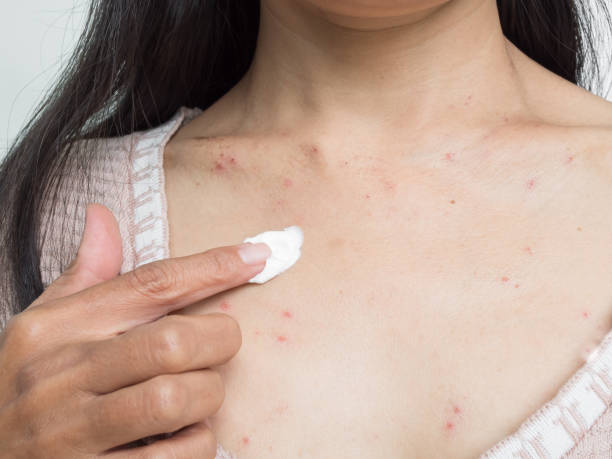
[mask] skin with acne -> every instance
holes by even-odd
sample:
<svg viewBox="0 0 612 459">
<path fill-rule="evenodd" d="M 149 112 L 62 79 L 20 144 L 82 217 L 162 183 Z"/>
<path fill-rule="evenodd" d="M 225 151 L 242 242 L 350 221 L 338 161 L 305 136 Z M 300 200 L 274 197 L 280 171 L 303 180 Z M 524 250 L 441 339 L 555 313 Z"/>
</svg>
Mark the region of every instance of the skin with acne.
<svg viewBox="0 0 612 459">
<path fill-rule="evenodd" d="M 303 418 L 316 412 L 346 423 L 331 407 L 351 407 L 357 420 L 362 409 L 381 429 L 379 446 L 398 439 L 417 416 L 425 424 L 412 432 L 415 439 L 427 435 L 433 448 L 444 444 L 451 458 L 455 447 L 476 454 L 508 433 L 544 402 L 590 355 L 589 349 L 610 329 L 609 284 L 605 281 L 612 264 L 602 249 L 612 242 L 600 220 L 607 217 L 597 205 L 585 206 L 572 190 L 589 190 L 600 203 L 612 198 L 612 186 L 594 178 L 594 162 L 575 140 L 575 169 L 567 170 L 564 155 L 556 153 L 571 137 L 549 147 L 550 159 L 529 164 L 535 151 L 522 150 L 528 170 L 507 167 L 510 151 L 499 149 L 499 156 L 483 167 L 507 170 L 508 182 L 490 188 L 476 164 L 464 158 L 478 158 L 480 149 L 458 150 L 453 179 L 451 169 L 407 169 L 403 178 L 384 170 L 397 184 L 396 195 L 382 185 L 380 177 L 367 175 L 369 167 L 356 159 L 351 169 L 365 181 L 359 187 L 335 181 L 334 170 L 325 171 L 329 180 L 316 182 L 316 175 L 307 169 L 294 172 L 301 176 L 290 189 L 282 186 L 283 172 L 277 164 L 264 165 L 256 152 L 240 157 L 241 164 L 258 165 L 261 175 L 268 169 L 269 179 L 237 173 L 226 180 L 202 180 L 209 205 L 195 209 L 200 235 L 196 240 L 184 230 L 188 220 L 174 219 L 173 250 L 179 254 L 228 243 L 265 230 L 289 226 L 298 216 L 309 215 L 302 226 L 306 236 L 301 259 L 290 270 L 261 287 L 247 286 L 189 308 L 184 313 L 230 310 L 243 329 L 243 347 L 235 359 L 220 368 L 229 393 L 222 408 L 211 420 L 221 443 L 247 457 L 239 431 L 250 430 L 251 447 L 270 435 L 279 440 L 278 458 L 287 453 Z M 536 169 L 547 172 L 527 201 L 520 177 Z M 441 195 L 455 195 L 454 213 L 443 216 Z M 448 412 L 443 401 L 450 394 L 465 396 L 465 401 Z M 275 411 L 274 404 L 282 398 L 290 402 L 291 411 Z M 509 416 L 496 425 L 489 412 L 492 408 Z M 325 387 L 323 399 L 309 397 L 312 387 Z M 392 218 L 383 218 L 391 201 L 397 204 Z M 393 424 L 386 424 L 383 408 L 394 413 Z M 273 206 L 278 195 L 287 203 L 281 211 Z M 235 139 L 236 151 L 247 151 L 243 139 Z M 588 320 L 573 320 L 582 315 L 588 298 Z M 486 425 L 493 425 L 495 435 L 484 435 Z M 352 419 L 356 432 L 367 427 Z M 367 199 L 358 188 L 373 189 Z M 186 188 L 191 179 L 184 175 L 180 181 Z M 421 443 L 420 453 L 427 452 L 429 443 Z M 415 453 L 406 441 L 405 453 Z M 223 208 L 236 209 L 231 214 L 221 212 Z M 525 383 L 521 374 L 533 375 Z M 399 403 L 396 394 L 407 394 Z M 457 355 L 466 364 L 458 366 Z M 341 208 L 342 221 L 335 218 Z"/>
<path fill-rule="evenodd" d="M 396 457 L 473 458 L 512 433 L 527 417 L 547 402 L 588 357 L 584 350 L 594 348 L 612 326 L 611 234 L 612 170 L 612 112 L 609 105 L 543 70 L 490 29 L 493 2 L 471 0 L 424 2 L 377 2 L 376 18 L 350 13 L 352 6 L 369 2 L 264 0 L 262 47 L 249 74 L 203 114 L 181 127 L 165 147 L 164 162 L 171 256 L 180 256 L 239 241 L 260 232 L 300 224 L 305 236 L 301 259 L 289 270 L 264 285 L 245 285 L 177 312 L 182 314 L 229 313 L 239 322 L 244 342 L 236 357 L 218 368 L 225 385 L 225 402 L 210 421 L 218 442 L 242 459 L 257 458 L 272 443 L 266 458 L 292 458 L 298 450 L 311 457 L 346 457 L 347 445 L 361 458 Z M 431 47 L 443 41 L 435 54 L 428 53 L 418 35 L 407 28 L 401 42 L 397 24 L 435 25 Z M 384 26 L 378 48 L 370 29 Z M 427 9 L 402 10 L 427 3 Z M 330 20 L 343 27 L 325 27 Z"/>
</svg>

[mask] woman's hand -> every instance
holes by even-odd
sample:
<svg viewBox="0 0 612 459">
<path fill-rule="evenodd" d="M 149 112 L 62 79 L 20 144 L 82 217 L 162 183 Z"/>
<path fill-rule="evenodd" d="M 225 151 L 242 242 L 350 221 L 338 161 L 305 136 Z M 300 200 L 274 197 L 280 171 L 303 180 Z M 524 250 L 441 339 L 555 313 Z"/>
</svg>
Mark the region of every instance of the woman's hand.
<svg viewBox="0 0 612 459">
<path fill-rule="evenodd" d="M 86 227 L 77 256 L 69 268 L 27 309 L 11 318 L 0 337 L 0 457 L 20 458 L 133 457 L 215 457 L 216 439 L 203 420 L 219 410 L 224 398 L 224 386 L 219 373 L 207 368 L 226 362 L 236 354 L 241 345 L 241 329 L 232 317 L 219 313 L 187 316 L 168 313 L 245 282 L 263 269 L 269 248 L 259 244 L 260 261 L 246 264 L 239 255 L 238 246 L 221 247 L 193 255 L 153 262 L 118 277 L 121 264 L 121 239 L 115 218 L 107 208 L 96 204 L 88 206 Z M 120 449 L 116 447 L 148 436 L 182 429 L 170 438 L 134 449 Z"/>
</svg>

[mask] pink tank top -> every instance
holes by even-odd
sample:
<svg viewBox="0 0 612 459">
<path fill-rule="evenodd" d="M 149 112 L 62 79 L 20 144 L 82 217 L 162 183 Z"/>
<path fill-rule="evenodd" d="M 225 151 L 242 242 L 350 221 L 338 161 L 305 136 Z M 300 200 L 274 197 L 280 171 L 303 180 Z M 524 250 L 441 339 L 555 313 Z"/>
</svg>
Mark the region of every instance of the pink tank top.
<svg viewBox="0 0 612 459">
<path fill-rule="evenodd" d="M 169 257 L 169 243 L 164 182 L 163 157 L 164 147 L 178 129 L 201 113 L 202 109 L 181 107 L 170 120 L 155 128 L 116 138 L 97 139 L 92 150 L 92 181 L 89 192 L 93 193 L 94 201 L 106 205 L 117 217 L 123 242 L 123 261 L 121 273 L 130 271 L 142 264 Z M 551 459 L 556 458 L 612 458 L 612 330 L 604 338 L 585 363 L 558 391 L 554 397 L 527 418 L 514 433 L 496 443 L 481 455 L 480 459 L 521 458 Z M 60 194 L 64 207 L 61 211 L 46 211 L 44 237 L 41 237 L 41 271 L 45 287 L 60 275 L 76 254 L 84 224 L 85 204 L 74 205 L 71 198 L 82 192 L 81 185 L 67 181 Z M 216 459 L 228 459 L 237 457 L 218 444 Z M 75 225 L 78 231 L 66 231 L 61 222 Z M 66 250 L 57 254 L 56 242 L 62 240 Z"/>
</svg>

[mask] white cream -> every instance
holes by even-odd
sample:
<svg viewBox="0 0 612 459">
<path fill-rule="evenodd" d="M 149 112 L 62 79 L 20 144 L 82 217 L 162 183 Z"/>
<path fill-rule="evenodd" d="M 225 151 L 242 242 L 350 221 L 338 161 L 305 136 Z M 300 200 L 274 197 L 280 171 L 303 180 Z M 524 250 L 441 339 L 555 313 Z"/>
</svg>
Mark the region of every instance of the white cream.
<svg viewBox="0 0 612 459">
<path fill-rule="evenodd" d="M 266 243 L 270 248 L 272 253 L 266 261 L 266 265 L 262 271 L 248 281 L 252 283 L 264 283 L 280 274 L 297 262 L 301 255 L 300 249 L 303 242 L 303 232 L 299 226 L 291 226 L 278 231 L 267 231 L 252 237 L 247 237 L 243 242 L 257 243 L 262 242 Z"/>
</svg>

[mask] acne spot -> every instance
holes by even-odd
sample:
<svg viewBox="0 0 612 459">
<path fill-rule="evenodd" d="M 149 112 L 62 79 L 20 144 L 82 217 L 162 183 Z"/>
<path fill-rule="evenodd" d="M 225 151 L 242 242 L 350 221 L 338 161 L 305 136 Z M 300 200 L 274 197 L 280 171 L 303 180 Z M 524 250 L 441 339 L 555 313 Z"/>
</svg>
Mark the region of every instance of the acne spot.
<svg viewBox="0 0 612 459">
<path fill-rule="evenodd" d="M 231 163 L 229 164 L 236 165 L 237 163 L 237 162 L 235 158 L 234 157 L 230 157 L 229 162 Z"/>
<path fill-rule="evenodd" d="M 250 441 L 249 437 L 246 436 L 242 438 L 242 444 L 244 445 L 248 445 Z"/>
<path fill-rule="evenodd" d="M 533 255 L 533 253 L 532 249 L 528 246 L 524 248 L 524 250 L 527 254 L 532 255 Z"/>
<path fill-rule="evenodd" d="M 201 184 L 199 181 L 196 181 L 195 184 L 198 188 Z"/>
<path fill-rule="evenodd" d="M 287 341 L 287 337 L 283 335 L 279 335 L 277 338 L 277 341 L 280 342 L 285 342 Z"/>
<path fill-rule="evenodd" d="M 590 314 L 588 311 L 583 311 L 582 313 L 582 317 L 586 319 L 587 318 L 591 315 Z"/>
<path fill-rule="evenodd" d="M 509 118 L 506 116 L 504 116 L 503 119 L 504 122 L 507 123 L 509 122 Z"/>
<path fill-rule="evenodd" d="M 255 330 L 255 335 L 260 335 L 260 331 L 259 330 Z"/>
<path fill-rule="evenodd" d="M 468 106 L 470 103 L 472 99 L 472 95 L 469 95 L 464 103 L 465 106 Z"/>
<path fill-rule="evenodd" d="M 455 200 L 451 200 L 450 202 L 451 204 L 455 204 Z"/>
<path fill-rule="evenodd" d="M 458 414 L 462 412 L 460 408 L 460 407 L 456 406 L 458 405 L 453 405 L 453 412 L 456 414 Z"/>
<path fill-rule="evenodd" d="M 282 316 L 286 318 L 292 318 L 293 316 L 291 312 L 287 310 L 286 310 L 282 312 Z"/>
<path fill-rule="evenodd" d="M 371 195 L 370 194 L 366 194 L 364 197 L 366 198 L 364 199 L 370 199 L 371 197 Z"/>
<path fill-rule="evenodd" d="M 577 231 L 582 231 L 582 227 L 577 227 Z"/>
<path fill-rule="evenodd" d="M 535 185 L 535 179 L 531 179 L 529 180 L 528 180 L 526 185 L 529 190 L 533 189 Z"/>
<path fill-rule="evenodd" d="M 568 164 L 572 163 L 572 162 L 574 158 L 574 156 L 571 156 L 567 157 L 567 158 L 565 163 Z"/>
<path fill-rule="evenodd" d="M 519 284 L 515 284 L 514 286 L 515 288 L 519 288 Z"/>
<path fill-rule="evenodd" d="M 455 157 L 455 153 L 449 152 L 445 154 L 445 160 L 450 161 L 454 161 Z"/>
<path fill-rule="evenodd" d="M 350 162 L 345 160 L 343 163 L 344 166 L 347 166 L 349 163 Z"/>
<path fill-rule="evenodd" d="M 220 306 L 220 309 L 227 311 L 231 309 L 231 305 L 226 301 L 223 301 Z"/>
<path fill-rule="evenodd" d="M 226 170 L 225 169 L 224 165 L 221 162 L 217 160 L 216 162 L 215 160 L 215 165 L 214 169 L 218 171 Z"/>
<path fill-rule="evenodd" d="M 508 282 L 509 278 L 507 276 L 503 276 L 501 279 L 501 281 L 505 283 L 506 282 Z"/>
<path fill-rule="evenodd" d="M 389 180 L 390 179 L 382 178 L 381 181 L 384 186 L 385 189 L 392 192 L 395 191 L 396 187 L 396 184 Z"/>
<path fill-rule="evenodd" d="M 320 152 L 319 147 L 315 144 L 308 143 L 300 144 L 300 148 L 303 153 L 308 157 L 312 159 L 313 159 L 317 158 Z"/>
<path fill-rule="evenodd" d="M 283 183 L 284 186 L 288 188 L 292 186 L 293 184 L 292 180 L 288 178 L 284 178 Z"/>
<path fill-rule="evenodd" d="M 445 425 L 445 430 L 450 431 L 454 430 L 455 426 L 455 424 L 453 422 L 449 421 L 447 421 Z"/>
</svg>

